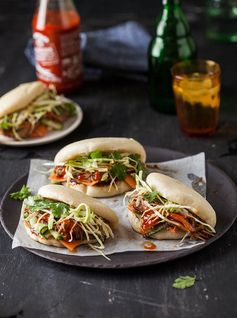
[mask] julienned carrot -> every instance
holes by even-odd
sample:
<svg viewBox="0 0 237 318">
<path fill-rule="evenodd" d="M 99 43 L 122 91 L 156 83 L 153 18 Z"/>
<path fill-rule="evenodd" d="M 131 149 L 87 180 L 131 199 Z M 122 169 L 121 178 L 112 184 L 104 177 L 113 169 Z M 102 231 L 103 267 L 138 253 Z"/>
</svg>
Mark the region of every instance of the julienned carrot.
<svg viewBox="0 0 237 318">
<path fill-rule="evenodd" d="M 131 188 L 135 189 L 136 187 L 136 182 L 134 178 L 130 175 L 127 175 L 124 180 Z"/>
<path fill-rule="evenodd" d="M 75 248 L 81 244 L 81 241 L 80 240 L 76 240 L 71 242 L 67 242 L 63 240 L 59 240 L 61 244 L 63 244 L 66 248 L 72 252 L 76 249 Z"/>
<path fill-rule="evenodd" d="M 67 180 L 63 177 L 61 177 L 57 176 L 53 171 L 50 176 L 47 178 L 53 182 L 64 182 Z"/>
<path fill-rule="evenodd" d="M 92 186 L 98 183 L 100 182 L 95 180 L 96 181 L 92 181 L 80 180 L 80 184 L 81 183 L 87 186 Z"/>
<path fill-rule="evenodd" d="M 186 229 L 190 232 L 193 232 L 194 230 L 194 229 L 191 225 L 184 217 L 179 214 L 173 213 L 171 213 L 170 215 L 170 219 L 171 217 L 172 219 L 180 222 L 185 228 Z"/>
<path fill-rule="evenodd" d="M 31 136 L 32 137 L 36 138 L 39 137 L 44 137 L 46 135 L 47 131 L 47 129 L 45 125 L 39 125 L 32 131 Z"/>
<path fill-rule="evenodd" d="M 135 210 L 132 204 L 131 203 L 127 205 L 129 206 L 127 206 L 130 211 L 134 212 Z"/>
</svg>

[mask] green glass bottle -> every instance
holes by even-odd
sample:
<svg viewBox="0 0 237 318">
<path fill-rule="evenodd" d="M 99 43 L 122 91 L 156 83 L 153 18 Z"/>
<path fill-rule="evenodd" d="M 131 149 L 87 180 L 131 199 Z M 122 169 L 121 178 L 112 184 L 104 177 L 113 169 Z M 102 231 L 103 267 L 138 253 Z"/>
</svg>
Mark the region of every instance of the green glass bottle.
<svg viewBox="0 0 237 318">
<path fill-rule="evenodd" d="M 171 67 L 178 61 L 194 59 L 197 57 L 197 51 L 195 42 L 191 35 L 189 26 L 185 16 L 181 8 L 180 0 L 163 0 L 163 11 L 156 21 L 156 29 L 154 37 L 152 39 L 148 49 L 149 81 L 149 91 L 150 103 L 158 111 L 170 113 L 175 113 L 175 106 L 172 87 Z"/>
</svg>

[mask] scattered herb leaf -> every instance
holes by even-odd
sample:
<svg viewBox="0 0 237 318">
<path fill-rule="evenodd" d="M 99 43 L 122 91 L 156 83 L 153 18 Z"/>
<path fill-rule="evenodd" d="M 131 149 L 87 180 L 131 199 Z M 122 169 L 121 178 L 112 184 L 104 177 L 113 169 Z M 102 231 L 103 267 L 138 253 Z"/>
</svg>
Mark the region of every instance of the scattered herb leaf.
<svg viewBox="0 0 237 318">
<path fill-rule="evenodd" d="M 20 191 L 11 193 L 10 196 L 12 199 L 17 200 L 21 200 L 21 201 L 23 200 L 31 195 L 31 193 L 28 186 L 24 185 L 23 185 Z"/>
<path fill-rule="evenodd" d="M 193 286 L 195 284 L 196 276 L 181 276 L 176 279 L 175 280 L 172 286 L 175 288 L 179 289 L 183 289 Z"/>
</svg>

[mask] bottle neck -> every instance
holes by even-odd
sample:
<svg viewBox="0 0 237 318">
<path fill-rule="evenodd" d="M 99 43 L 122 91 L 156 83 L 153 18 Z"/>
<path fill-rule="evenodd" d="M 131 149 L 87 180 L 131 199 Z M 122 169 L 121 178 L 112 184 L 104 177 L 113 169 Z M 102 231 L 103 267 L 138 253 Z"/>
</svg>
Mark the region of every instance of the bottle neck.
<svg viewBox="0 0 237 318">
<path fill-rule="evenodd" d="M 183 12 L 181 6 L 181 1 L 179 0 L 163 0 L 163 6 L 164 4 L 163 10 L 161 14 L 157 19 L 156 26 L 156 36 L 161 37 L 166 37 L 172 38 L 181 37 L 185 37 L 189 35 L 190 31 L 188 23 L 184 13 Z"/>
<path fill-rule="evenodd" d="M 75 10 L 75 7 L 72 0 L 38 0 L 38 7 L 44 7 L 50 10 Z"/>
<path fill-rule="evenodd" d="M 35 30 L 44 30 L 46 27 L 48 25 L 66 29 L 73 27 L 71 26 L 76 26 L 80 24 L 80 17 L 74 5 L 72 0 L 38 0 L 38 6 L 35 12 L 32 23 Z"/>
<path fill-rule="evenodd" d="M 169 5 L 167 6 L 180 5 L 181 4 L 181 0 L 162 0 L 162 2 L 164 6 Z"/>
</svg>

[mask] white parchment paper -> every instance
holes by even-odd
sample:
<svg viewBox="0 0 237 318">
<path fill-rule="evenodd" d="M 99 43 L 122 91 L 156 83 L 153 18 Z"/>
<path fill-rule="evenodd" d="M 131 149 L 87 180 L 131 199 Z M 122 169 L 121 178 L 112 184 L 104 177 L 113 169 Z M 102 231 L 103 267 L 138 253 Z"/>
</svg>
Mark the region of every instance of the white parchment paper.
<svg viewBox="0 0 237 318">
<path fill-rule="evenodd" d="M 149 163 L 148 166 L 149 170 L 160 172 L 175 178 L 194 188 L 198 192 L 205 197 L 206 193 L 205 159 L 204 152 L 196 155 L 181 159 L 158 163 Z M 118 228 L 114 230 L 115 238 L 113 239 L 109 239 L 105 244 L 106 247 L 104 251 L 106 255 L 130 251 L 147 251 L 144 247 L 144 245 L 148 240 L 144 238 L 132 230 L 127 218 L 127 211 L 126 206 L 123 205 L 123 195 L 114 197 L 99 199 L 115 211 L 119 218 L 120 222 Z M 27 183 L 33 194 L 36 194 L 39 188 L 44 185 L 49 183 L 46 173 L 49 168 L 53 163 L 47 160 L 33 159 L 31 161 L 29 175 Z M 67 249 L 47 246 L 34 241 L 27 234 L 20 218 L 18 226 L 13 239 L 12 248 L 19 246 L 64 254 L 72 254 Z M 186 240 L 180 245 L 178 240 L 152 240 L 148 239 L 156 245 L 156 249 L 152 251 L 173 251 L 183 249 L 191 248 L 196 245 L 203 244 L 203 242 Z M 96 255 L 98 253 L 85 246 L 80 246 L 72 255 L 85 256 L 91 256 Z"/>
</svg>

